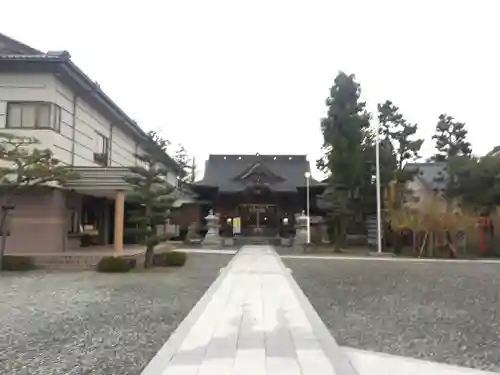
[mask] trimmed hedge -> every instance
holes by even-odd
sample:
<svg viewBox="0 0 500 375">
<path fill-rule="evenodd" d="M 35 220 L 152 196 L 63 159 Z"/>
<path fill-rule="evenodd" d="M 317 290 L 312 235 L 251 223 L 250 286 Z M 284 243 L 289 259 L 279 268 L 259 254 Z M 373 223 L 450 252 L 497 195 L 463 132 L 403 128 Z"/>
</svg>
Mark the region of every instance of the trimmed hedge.
<svg viewBox="0 0 500 375">
<path fill-rule="evenodd" d="M 186 253 L 177 251 L 171 251 L 162 253 L 155 254 L 153 260 L 153 265 L 163 267 L 180 267 L 184 265 L 187 259 Z"/>
<path fill-rule="evenodd" d="M 97 265 L 97 272 L 120 273 L 125 273 L 136 267 L 136 263 L 135 259 L 126 259 L 119 257 L 108 256 L 110 257 L 103 257 Z"/>
<path fill-rule="evenodd" d="M 26 271 L 35 269 L 36 267 L 32 258 L 27 256 L 20 256 L 4 255 L 2 263 L 2 270 L 11 271 Z"/>
</svg>

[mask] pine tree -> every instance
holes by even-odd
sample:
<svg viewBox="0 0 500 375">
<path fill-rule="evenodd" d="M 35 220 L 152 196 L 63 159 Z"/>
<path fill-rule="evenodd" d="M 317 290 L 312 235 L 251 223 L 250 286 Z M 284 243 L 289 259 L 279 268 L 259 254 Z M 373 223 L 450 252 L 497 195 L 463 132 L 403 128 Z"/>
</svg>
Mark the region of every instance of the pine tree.
<svg viewBox="0 0 500 375">
<path fill-rule="evenodd" d="M 378 104 L 379 120 L 381 134 L 390 141 L 393 146 L 397 163 L 396 167 L 397 177 L 400 182 L 403 182 L 412 176 L 402 176 L 403 166 L 407 161 L 416 160 L 419 156 L 419 152 L 424 141 L 423 139 L 412 139 L 416 134 L 418 130 L 418 125 L 409 123 L 400 112 L 398 107 L 388 100 L 382 104 Z"/>
<path fill-rule="evenodd" d="M 70 180 L 78 179 L 78 175 L 72 171 L 70 167 L 61 164 L 59 160 L 53 157 L 52 151 L 48 149 L 41 150 L 35 147 L 41 143 L 35 138 L 16 135 L 8 133 L 0 133 L 0 183 L 2 202 L 0 214 L 0 230 L 1 234 L 0 253 L 0 271 L 2 268 L 2 260 L 6 245 L 7 235 L 5 230 L 9 212 L 15 208 L 13 200 L 18 190 L 29 186 L 52 185 L 60 185 Z"/>
<path fill-rule="evenodd" d="M 60 184 L 79 177 L 68 166 L 62 165 L 58 159 L 54 157 L 52 151 L 48 149 L 41 150 L 35 147 L 41 143 L 36 138 L 20 136 L 7 133 L 0 133 L 0 186 L 12 193 L 15 189 L 27 186 L 41 185 L 49 183 L 56 183 Z"/>
<path fill-rule="evenodd" d="M 194 158 L 191 157 L 186 149 L 182 144 L 178 144 L 177 150 L 175 152 L 173 158 L 176 163 L 181 167 L 184 172 L 184 176 L 181 177 L 182 181 L 186 182 L 190 182 L 194 181 Z"/>
<path fill-rule="evenodd" d="M 338 250 L 344 241 L 348 223 L 363 209 L 364 204 L 363 199 L 367 196 L 366 192 L 373 187 L 371 179 L 372 175 L 369 155 L 372 148 L 369 129 L 369 115 L 365 109 L 365 103 L 359 100 L 361 92 L 360 86 L 355 80 L 355 76 L 339 72 L 330 91 L 330 96 L 326 99 L 327 111 L 327 117 L 321 120 L 321 129 L 323 136 L 323 144 L 324 156 L 316 162 L 318 167 L 328 174 L 328 186 L 323 197 L 323 207 L 328 211 L 329 231 L 335 238 L 335 246 Z"/>
<path fill-rule="evenodd" d="M 378 117 L 380 128 L 380 134 L 383 138 L 382 144 L 384 141 L 392 150 L 393 157 L 388 160 L 389 164 L 382 168 L 384 160 L 381 157 L 381 169 L 385 171 L 385 178 L 382 178 L 381 185 L 388 194 L 388 199 L 386 202 L 386 209 L 390 208 L 388 204 L 398 206 L 403 201 L 406 190 L 405 186 L 407 181 L 410 181 L 418 171 L 405 171 L 404 166 L 406 162 L 416 160 L 419 156 L 419 152 L 424 141 L 423 139 L 414 138 L 418 130 L 418 125 L 408 122 L 404 117 L 399 108 L 391 101 L 388 100 L 383 103 L 378 105 Z M 394 181 L 395 184 L 389 187 Z"/>
<path fill-rule="evenodd" d="M 167 171 L 163 166 L 161 161 L 165 154 L 167 146 L 169 142 L 163 139 L 155 131 L 150 131 L 148 134 L 149 139 L 142 145 L 145 153 L 135 155 L 141 164 L 130 168 L 131 174 L 124 179 L 129 184 L 131 191 L 127 196 L 127 199 L 130 203 L 135 204 L 135 209 L 130 210 L 130 222 L 135 224 L 136 228 L 127 231 L 137 235 L 140 240 L 146 245 L 145 264 L 145 268 L 149 268 L 153 266 L 154 250 L 157 245 L 168 238 L 167 234 L 158 233 L 158 226 L 165 224 L 169 217 L 173 202 L 171 195 L 175 188 L 166 182 Z"/>
<path fill-rule="evenodd" d="M 468 132 L 465 123 L 457 121 L 451 116 L 442 113 L 439 117 L 433 137 L 437 151 L 437 153 L 433 156 L 432 160 L 437 161 L 446 161 L 453 157 L 462 156 L 469 157 L 472 152 L 471 145 L 467 140 L 467 136 Z"/>
</svg>

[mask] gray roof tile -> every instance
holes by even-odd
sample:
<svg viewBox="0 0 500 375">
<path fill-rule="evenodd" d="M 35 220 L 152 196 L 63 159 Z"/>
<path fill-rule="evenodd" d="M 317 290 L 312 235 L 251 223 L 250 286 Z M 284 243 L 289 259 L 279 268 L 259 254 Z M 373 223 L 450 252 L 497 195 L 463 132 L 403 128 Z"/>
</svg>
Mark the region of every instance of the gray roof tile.
<svg viewBox="0 0 500 375">
<path fill-rule="evenodd" d="M 12 68 L 9 64 L 15 63 L 19 69 L 23 67 L 31 69 L 41 69 L 44 64 L 49 65 L 55 69 L 65 74 L 59 76 L 60 80 L 63 77 L 71 77 L 85 91 L 90 89 L 96 95 L 93 96 L 110 108 L 120 121 L 116 121 L 127 125 L 131 129 L 143 140 L 147 139 L 146 132 L 132 119 L 108 96 L 107 96 L 96 82 L 91 80 L 77 65 L 72 62 L 69 52 L 65 51 L 54 51 L 43 54 L 3 54 L 0 50 L 0 70 L 7 71 Z M 164 159 L 165 163 L 175 169 L 180 173 L 184 173 L 182 169 L 173 159 L 170 155 L 165 154 Z"/>
<path fill-rule="evenodd" d="M 210 155 L 206 162 L 204 178 L 194 184 L 200 186 L 211 186 L 218 187 L 220 191 L 234 192 L 244 190 L 247 185 L 239 177 L 254 166 L 259 163 L 265 171 L 267 170 L 277 177 L 270 185 L 272 190 L 279 191 L 294 191 L 298 187 L 306 187 L 305 172 L 310 172 L 310 165 L 305 155 Z M 319 182 L 311 178 L 310 182 L 313 187 L 321 184 Z"/>
<path fill-rule="evenodd" d="M 419 170 L 415 177 L 420 179 L 425 185 L 432 189 L 444 190 L 448 182 L 447 164 L 440 162 L 431 162 L 427 163 L 407 163 L 404 168 L 405 170 L 412 171 Z"/>
<path fill-rule="evenodd" d="M 6 53 L 15 54 L 42 54 L 44 53 L 27 45 L 4 34 L 0 33 L 0 53 L 8 54 Z"/>
</svg>

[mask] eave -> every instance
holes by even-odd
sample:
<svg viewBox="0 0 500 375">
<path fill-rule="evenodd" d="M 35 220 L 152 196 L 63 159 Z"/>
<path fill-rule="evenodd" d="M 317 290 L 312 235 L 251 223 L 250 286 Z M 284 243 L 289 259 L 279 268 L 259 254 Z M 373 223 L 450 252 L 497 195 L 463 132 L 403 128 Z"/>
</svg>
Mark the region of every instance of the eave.
<svg viewBox="0 0 500 375">
<path fill-rule="evenodd" d="M 105 94 L 97 83 L 93 81 L 75 64 L 70 60 L 70 56 L 68 52 L 62 52 L 57 55 L 44 54 L 40 55 L 0 55 L 0 71 L 10 72 L 14 71 L 25 72 L 49 72 L 54 74 L 59 79 L 68 85 L 87 101 L 97 104 L 101 111 L 105 112 L 113 125 L 121 125 L 139 141 L 146 141 L 149 139 L 146 133 L 138 126 L 137 122 L 130 118 L 110 97 Z M 159 157 L 162 163 L 172 168 L 182 176 L 185 172 L 167 153 L 162 153 Z"/>
</svg>

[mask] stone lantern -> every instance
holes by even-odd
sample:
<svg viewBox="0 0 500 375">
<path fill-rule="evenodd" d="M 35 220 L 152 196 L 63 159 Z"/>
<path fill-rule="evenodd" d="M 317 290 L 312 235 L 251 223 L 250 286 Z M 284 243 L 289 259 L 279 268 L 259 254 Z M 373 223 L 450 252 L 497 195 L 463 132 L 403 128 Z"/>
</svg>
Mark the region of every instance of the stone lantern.
<svg viewBox="0 0 500 375">
<path fill-rule="evenodd" d="M 326 222 L 326 218 L 324 217 L 322 217 L 320 222 L 319 225 L 319 229 L 321 236 L 321 241 L 324 245 L 325 244 L 329 243 L 328 226 Z"/>
<path fill-rule="evenodd" d="M 187 233 L 185 237 L 185 241 L 186 243 L 190 243 L 195 241 L 198 239 L 199 241 L 198 227 L 198 223 L 196 222 L 192 222 L 188 227 L 188 229 Z"/>
<path fill-rule="evenodd" d="M 220 226 L 219 221 L 219 217 L 213 213 L 213 210 L 210 210 L 208 215 L 205 217 L 206 223 L 208 230 L 202 242 L 202 245 L 208 247 L 215 247 L 220 248 L 222 245 L 222 240 L 219 234 L 219 228 Z"/>
<path fill-rule="evenodd" d="M 296 233 L 294 239 L 294 246 L 299 246 L 306 245 L 307 243 L 307 231 L 308 219 L 303 210 L 302 213 L 297 215 L 296 216 L 296 223 L 295 227 L 296 229 Z"/>
</svg>

